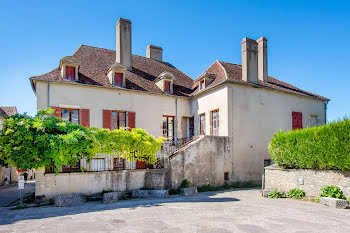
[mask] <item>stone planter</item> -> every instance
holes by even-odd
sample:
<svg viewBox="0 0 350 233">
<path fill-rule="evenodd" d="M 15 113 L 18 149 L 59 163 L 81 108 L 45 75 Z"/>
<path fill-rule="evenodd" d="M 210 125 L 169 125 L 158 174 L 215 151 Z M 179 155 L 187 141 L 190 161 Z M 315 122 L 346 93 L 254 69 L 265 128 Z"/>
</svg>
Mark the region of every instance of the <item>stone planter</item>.
<svg viewBox="0 0 350 233">
<path fill-rule="evenodd" d="M 86 198 L 85 195 L 81 194 L 59 194 L 61 195 L 57 195 L 53 198 L 54 202 L 54 205 L 59 207 L 66 206 L 76 205 L 81 204 L 86 202 Z"/>
<path fill-rule="evenodd" d="M 197 187 L 191 187 L 187 188 L 181 188 L 180 190 L 180 194 L 183 196 L 192 196 L 198 194 Z"/>
<path fill-rule="evenodd" d="M 132 198 L 168 198 L 169 194 L 168 195 L 168 190 L 135 190 L 133 191 L 132 192 Z"/>
<path fill-rule="evenodd" d="M 320 203 L 328 206 L 334 208 L 344 209 L 348 207 L 349 207 L 349 203 L 345 200 L 343 199 L 339 199 L 327 197 L 320 197 Z"/>
<path fill-rule="evenodd" d="M 103 203 L 113 203 L 118 201 L 120 196 L 121 196 L 121 192 L 110 192 L 108 193 L 104 193 L 103 196 Z"/>
</svg>

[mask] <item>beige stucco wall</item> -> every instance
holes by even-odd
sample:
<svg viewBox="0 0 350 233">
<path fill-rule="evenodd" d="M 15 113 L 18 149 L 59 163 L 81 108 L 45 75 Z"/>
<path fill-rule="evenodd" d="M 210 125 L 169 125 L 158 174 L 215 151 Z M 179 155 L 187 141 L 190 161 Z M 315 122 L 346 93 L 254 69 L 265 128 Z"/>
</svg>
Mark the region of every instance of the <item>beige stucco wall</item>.
<svg viewBox="0 0 350 233">
<path fill-rule="evenodd" d="M 231 172 L 230 167 L 227 167 L 230 161 L 229 138 L 225 137 L 209 136 L 200 136 L 200 138 L 191 143 L 187 146 L 176 153 L 169 159 L 170 169 L 170 183 L 172 188 L 177 188 L 181 183 L 183 179 L 189 180 L 192 186 L 199 186 L 207 184 L 218 186 L 224 184 L 224 172 Z"/>
<path fill-rule="evenodd" d="M 260 180 L 263 173 L 263 168 L 264 160 L 269 158 L 267 147 L 273 135 L 280 129 L 287 130 L 291 130 L 292 124 L 292 112 L 303 112 L 303 127 L 305 128 L 311 124 L 310 118 L 310 114 L 318 115 L 319 124 L 324 124 L 325 120 L 325 115 L 324 102 L 319 100 L 295 95 L 287 94 L 262 88 L 257 88 L 233 84 L 228 87 L 229 98 L 228 102 L 230 110 L 228 118 L 232 124 L 229 129 L 229 136 L 233 138 L 233 171 L 234 179 L 241 180 Z"/>
<path fill-rule="evenodd" d="M 265 185 L 264 189 L 268 191 L 272 191 L 276 190 L 288 193 L 289 189 L 298 188 L 304 190 L 307 196 L 319 196 L 320 188 L 331 185 L 340 187 L 346 197 L 350 197 L 350 171 L 319 170 L 303 169 L 281 169 L 276 166 L 277 165 L 273 165 L 265 168 Z"/>
<path fill-rule="evenodd" d="M 62 173 L 57 175 L 53 174 L 45 174 L 43 169 L 36 172 L 36 180 L 35 195 L 40 196 L 44 195 L 46 200 L 56 195 L 67 193 L 75 193 L 92 194 L 99 193 L 105 190 L 121 191 L 121 192 L 139 189 L 145 186 L 152 187 L 156 189 L 165 189 L 165 169 L 144 169 L 142 170 L 130 170 L 114 171 L 92 172 Z"/>
<path fill-rule="evenodd" d="M 101 128 L 103 123 L 102 118 L 102 110 L 115 110 L 132 111 L 136 112 L 136 127 L 145 129 L 151 134 L 156 137 L 162 136 L 162 120 L 163 115 L 170 115 L 175 116 L 175 97 L 167 95 L 154 95 L 147 93 L 132 91 L 126 91 L 109 88 L 102 88 L 79 85 L 74 85 L 55 83 L 50 83 L 50 106 L 56 106 L 69 108 L 90 109 L 90 126 Z M 182 135 L 181 120 L 184 120 L 183 116 L 190 116 L 190 106 L 188 98 L 178 98 L 178 138 L 186 137 L 186 132 Z M 47 108 L 48 104 L 47 95 L 48 91 L 47 82 L 36 82 L 37 104 L 38 110 Z"/>
<path fill-rule="evenodd" d="M 198 135 L 199 127 L 199 115 L 205 113 L 205 131 L 206 135 L 210 135 L 210 112 L 214 110 L 219 110 L 219 136 L 229 136 L 228 131 L 229 127 L 228 112 L 228 90 L 227 86 L 221 86 L 220 88 L 214 89 L 207 92 L 199 96 L 192 99 L 191 104 L 191 112 L 195 119 L 194 123 L 195 131 L 195 135 Z"/>
</svg>

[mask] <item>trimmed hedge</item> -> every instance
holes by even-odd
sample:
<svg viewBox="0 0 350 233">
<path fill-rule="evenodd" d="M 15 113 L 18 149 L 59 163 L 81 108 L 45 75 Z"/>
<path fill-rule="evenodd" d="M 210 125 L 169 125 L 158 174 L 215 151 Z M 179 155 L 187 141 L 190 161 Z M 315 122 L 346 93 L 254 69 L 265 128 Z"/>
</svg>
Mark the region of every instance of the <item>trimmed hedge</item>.
<svg viewBox="0 0 350 233">
<path fill-rule="evenodd" d="M 269 153 L 273 161 L 279 166 L 283 168 L 317 169 L 328 170 L 350 170 L 350 119 L 344 119 L 343 121 L 335 122 L 326 125 L 303 129 L 285 132 L 281 130 L 276 134 L 274 136 L 268 147 Z"/>
</svg>

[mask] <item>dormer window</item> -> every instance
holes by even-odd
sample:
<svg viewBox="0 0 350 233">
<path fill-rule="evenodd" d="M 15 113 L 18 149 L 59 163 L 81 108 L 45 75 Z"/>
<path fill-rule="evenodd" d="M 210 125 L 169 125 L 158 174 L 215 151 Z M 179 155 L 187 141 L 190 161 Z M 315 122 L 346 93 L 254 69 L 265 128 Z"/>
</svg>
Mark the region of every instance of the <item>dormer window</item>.
<svg viewBox="0 0 350 233">
<path fill-rule="evenodd" d="M 199 80 L 198 82 L 198 86 L 199 90 L 203 90 L 204 89 L 213 82 L 216 76 L 215 74 L 209 73 L 206 72 Z"/>
<path fill-rule="evenodd" d="M 124 87 L 126 86 L 126 82 L 125 75 L 127 70 L 124 66 L 119 63 L 116 62 L 108 69 L 106 73 L 109 79 L 111 84 L 115 86 Z"/>
<path fill-rule="evenodd" d="M 169 72 L 166 71 L 164 72 L 158 76 L 159 77 L 155 80 L 155 84 L 165 93 L 169 94 L 173 94 L 173 80 L 175 79 L 174 75 Z"/>
<path fill-rule="evenodd" d="M 60 67 L 62 79 L 73 81 L 78 81 L 78 76 L 79 62 L 76 58 L 71 56 L 66 56 L 68 57 L 65 57 L 60 60 L 60 64 L 59 69 Z"/>
<path fill-rule="evenodd" d="M 116 73 L 115 71 L 114 76 L 114 85 L 119 86 L 123 86 L 123 73 Z"/>
<path fill-rule="evenodd" d="M 205 79 L 204 79 L 200 81 L 199 84 L 199 90 L 201 90 L 205 88 Z"/>
</svg>

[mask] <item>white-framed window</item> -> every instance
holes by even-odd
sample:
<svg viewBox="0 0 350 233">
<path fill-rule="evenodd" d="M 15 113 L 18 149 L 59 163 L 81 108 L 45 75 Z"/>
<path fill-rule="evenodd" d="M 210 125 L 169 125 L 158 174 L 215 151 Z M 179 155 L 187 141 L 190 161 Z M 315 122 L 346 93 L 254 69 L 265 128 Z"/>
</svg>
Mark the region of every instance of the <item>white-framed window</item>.
<svg viewBox="0 0 350 233">
<path fill-rule="evenodd" d="M 91 166 L 91 171 L 104 171 L 106 168 L 105 159 L 103 158 L 95 158 L 93 159 L 92 160 L 90 164 Z"/>
</svg>

